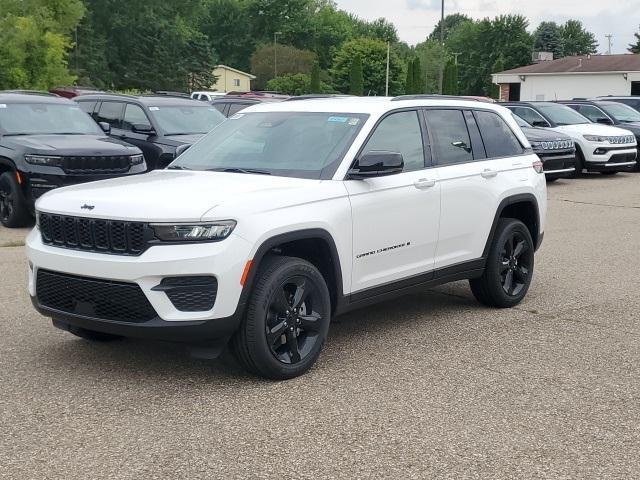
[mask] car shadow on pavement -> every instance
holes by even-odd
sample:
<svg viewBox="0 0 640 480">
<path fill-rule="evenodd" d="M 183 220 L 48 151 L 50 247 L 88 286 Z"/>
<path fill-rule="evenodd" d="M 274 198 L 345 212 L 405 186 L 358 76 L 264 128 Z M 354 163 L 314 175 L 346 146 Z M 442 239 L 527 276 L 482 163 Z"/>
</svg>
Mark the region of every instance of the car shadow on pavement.
<svg viewBox="0 0 640 480">
<path fill-rule="evenodd" d="M 206 360 L 190 357 L 187 345 L 173 343 L 134 339 L 125 339 L 108 342 L 91 342 L 74 337 L 67 333 L 56 331 L 61 336 L 52 337 L 38 353 L 39 358 L 45 357 L 47 366 L 56 370 L 61 369 L 94 378 L 107 376 L 124 381 L 164 382 L 181 381 L 187 378 L 194 382 L 214 383 L 219 385 L 238 384 L 254 384 L 262 382 L 246 372 L 238 365 L 229 347 L 216 360 Z M 327 342 L 318 364 L 306 375 L 312 375 L 317 368 L 325 369 L 339 366 L 338 357 L 334 365 L 333 354 L 349 349 L 355 355 L 370 355 L 371 348 L 376 348 L 368 342 L 383 337 L 395 337 L 412 334 L 417 324 L 432 323 L 431 328 L 437 328 L 439 323 L 455 321 L 457 311 L 481 308 L 471 295 L 458 294 L 454 283 L 453 289 L 444 287 L 411 294 L 384 302 L 337 317 L 332 323 Z"/>
</svg>

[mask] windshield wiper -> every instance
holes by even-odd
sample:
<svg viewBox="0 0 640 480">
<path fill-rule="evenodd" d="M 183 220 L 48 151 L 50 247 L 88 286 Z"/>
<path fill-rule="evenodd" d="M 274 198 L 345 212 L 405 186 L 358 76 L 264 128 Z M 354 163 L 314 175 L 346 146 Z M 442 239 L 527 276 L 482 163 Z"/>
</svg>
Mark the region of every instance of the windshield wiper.
<svg viewBox="0 0 640 480">
<path fill-rule="evenodd" d="M 189 168 L 184 166 L 178 165 L 172 165 L 167 167 L 168 170 L 193 170 Z"/>
<path fill-rule="evenodd" d="M 271 175 L 271 173 L 267 171 L 263 170 L 253 169 L 249 169 L 234 167 L 223 167 L 219 168 L 206 169 L 208 171 L 213 171 L 233 173 L 254 174 Z"/>
</svg>

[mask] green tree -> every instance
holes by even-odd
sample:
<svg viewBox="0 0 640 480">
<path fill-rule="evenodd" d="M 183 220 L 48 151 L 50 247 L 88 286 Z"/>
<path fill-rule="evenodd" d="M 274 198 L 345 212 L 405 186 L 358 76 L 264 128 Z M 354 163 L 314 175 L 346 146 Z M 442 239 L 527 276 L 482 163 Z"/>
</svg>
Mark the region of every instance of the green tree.
<svg viewBox="0 0 640 480">
<path fill-rule="evenodd" d="M 420 94 L 425 92 L 425 78 L 423 74 L 421 62 L 419 57 L 415 57 L 412 63 L 413 63 L 412 73 L 413 79 L 412 83 L 413 89 L 413 93 Z"/>
<path fill-rule="evenodd" d="M 564 55 L 564 40 L 562 36 L 562 29 L 554 22 L 541 22 L 540 24 L 533 34 L 534 38 L 534 50 L 539 51 L 552 52 L 555 58 L 562 58 Z"/>
<path fill-rule="evenodd" d="M 320 73 L 320 69 L 319 64 L 315 63 L 312 68 L 310 79 L 310 93 L 322 93 L 321 84 Z"/>
<path fill-rule="evenodd" d="M 423 78 L 423 92 L 428 93 L 433 93 L 438 91 L 439 81 L 439 72 L 443 59 L 446 55 L 445 49 L 440 45 L 438 41 L 432 40 L 427 41 L 417 44 L 415 48 L 415 53 L 420 59 L 423 74 L 427 78 Z"/>
<path fill-rule="evenodd" d="M 313 41 L 313 50 L 316 54 L 321 68 L 326 69 L 330 68 L 335 54 L 340 45 L 348 39 L 352 37 L 354 25 L 350 16 L 345 12 L 336 10 L 334 5 L 327 4 L 321 7 L 313 17 L 312 23 Z"/>
<path fill-rule="evenodd" d="M 361 57 L 358 55 L 356 55 L 353 60 L 351 67 L 350 76 L 350 82 L 349 93 L 353 95 L 357 95 L 359 96 L 363 95 L 363 69 Z"/>
<path fill-rule="evenodd" d="M 284 94 L 293 95 L 301 95 L 313 93 L 333 93 L 331 86 L 324 82 L 319 82 L 317 90 L 312 89 L 312 79 L 309 75 L 303 74 L 296 74 L 294 75 L 282 75 L 268 81 L 266 87 L 269 91 L 276 91 Z"/>
<path fill-rule="evenodd" d="M 576 20 L 568 20 L 565 24 L 560 27 L 560 31 L 564 46 L 564 55 L 580 55 L 593 54 L 597 52 L 598 43 L 594 34 L 586 30 L 580 21 Z"/>
<path fill-rule="evenodd" d="M 268 43 L 259 46 L 251 56 L 251 71 L 256 77 L 252 84 L 257 91 L 265 88 L 268 80 L 274 77 L 275 70 L 274 63 L 277 54 L 277 71 L 278 75 L 283 75 L 288 74 L 293 75 L 299 73 L 310 74 L 313 66 L 317 61 L 315 54 L 311 51 L 298 49 L 288 45 Z"/>
<path fill-rule="evenodd" d="M 334 86 L 337 90 L 345 93 L 349 91 L 351 66 L 356 56 L 360 57 L 362 63 L 363 79 L 363 95 L 384 95 L 385 88 L 387 46 L 385 42 L 378 40 L 361 38 L 346 41 L 336 54 L 331 72 Z M 396 52 L 391 48 L 390 59 L 389 94 L 394 95 L 401 94 L 404 89 L 404 67 Z"/>
<path fill-rule="evenodd" d="M 414 63 L 412 59 L 410 59 L 407 64 L 407 70 L 405 84 L 405 94 L 409 95 L 414 93 L 414 75 L 413 71 L 414 67 Z"/>
<path fill-rule="evenodd" d="M 443 80 L 443 94 L 448 95 L 458 95 L 458 81 L 457 66 L 453 60 L 449 60 L 445 66 Z"/>
<path fill-rule="evenodd" d="M 463 14 L 456 13 L 445 16 L 444 21 L 444 26 L 443 37 L 445 44 L 448 38 L 449 33 L 463 23 L 472 21 L 471 18 Z M 429 36 L 428 35 L 428 40 L 440 41 L 440 28 L 441 22 L 440 19 Z"/>
<path fill-rule="evenodd" d="M 505 70 L 504 63 L 502 57 L 498 57 L 494 63 L 492 67 L 492 72 L 500 72 Z M 499 85 L 492 83 L 490 91 L 490 97 L 495 99 L 499 99 L 500 95 L 500 89 Z"/>
<path fill-rule="evenodd" d="M 635 32 L 637 33 L 634 33 L 635 39 L 635 43 L 629 45 L 628 51 L 631 53 L 636 54 L 640 54 L 640 33 Z"/>
</svg>

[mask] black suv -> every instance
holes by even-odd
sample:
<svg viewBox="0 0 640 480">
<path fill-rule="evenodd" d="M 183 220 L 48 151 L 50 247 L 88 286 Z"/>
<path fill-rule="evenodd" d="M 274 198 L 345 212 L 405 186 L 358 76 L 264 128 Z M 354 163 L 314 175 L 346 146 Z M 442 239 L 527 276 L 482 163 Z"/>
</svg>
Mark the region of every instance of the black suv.
<svg viewBox="0 0 640 480">
<path fill-rule="evenodd" d="M 150 95 L 134 96 L 114 94 L 81 95 L 74 99 L 84 111 L 90 114 L 97 122 L 106 122 L 111 126 L 110 135 L 139 147 L 144 154 L 149 170 L 166 167 L 176 157 L 176 148 L 182 145 L 191 145 L 226 118 L 212 106 L 202 102 L 179 96 L 161 95 Z"/>
<path fill-rule="evenodd" d="M 142 152 L 136 147 L 109 137 L 99 128 L 108 129 L 107 125 L 98 125 L 72 101 L 50 94 L 20 94 L 0 92 L 0 223 L 7 227 L 26 226 L 32 222 L 35 200 L 47 191 L 58 187 L 147 171 Z"/>
<path fill-rule="evenodd" d="M 640 96 L 636 95 L 634 96 L 605 96 L 597 97 L 598 100 L 604 100 L 616 102 L 625 104 L 633 108 L 638 111 L 640 111 Z"/>
<path fill-rule="evenodd" d="M 553 131 L 547 130 L 543 128 L 534 127 L 517 115 L 513 114 L 516 121 L 529 141 L 533 150 L 543 162 L 543 170 L 547 181 L 552 182 L 560 178 L 567 178 L 575 175 L 576 148 L 573 140 L 566 135 Z"/>
<path fill-rule="evenodd" d="M 279 95 L 245 94 L 247 95 L 227 95 L 216 98 L 210 104 L 226 117 L 230 117 L 240 111 L 253 105 L 263 103 L 280 102 L 289 99 L 289 96 Z"/>
</svg>

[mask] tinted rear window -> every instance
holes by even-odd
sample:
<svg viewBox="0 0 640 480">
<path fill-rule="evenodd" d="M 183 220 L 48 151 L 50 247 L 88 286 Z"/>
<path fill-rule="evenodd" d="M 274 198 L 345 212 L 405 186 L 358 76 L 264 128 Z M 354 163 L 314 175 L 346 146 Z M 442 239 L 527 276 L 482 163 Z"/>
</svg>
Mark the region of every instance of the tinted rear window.
<svg viewBox="0 0 640 480">
<path fill-rule="evenodd" d="M 501 117 L 496 113 L 484 111 L 475 111 L 474 114 L 482 137 L 486 152 L 488 158 L 503 157 L 519 155 L 523 153 L 523 149 L 519 141 L 511 129 Z"/>
</svg>

